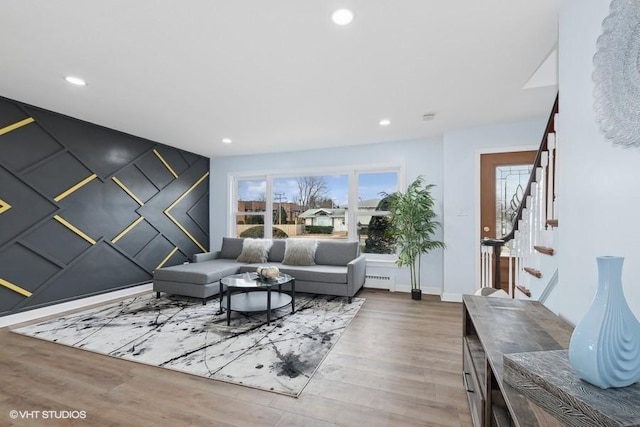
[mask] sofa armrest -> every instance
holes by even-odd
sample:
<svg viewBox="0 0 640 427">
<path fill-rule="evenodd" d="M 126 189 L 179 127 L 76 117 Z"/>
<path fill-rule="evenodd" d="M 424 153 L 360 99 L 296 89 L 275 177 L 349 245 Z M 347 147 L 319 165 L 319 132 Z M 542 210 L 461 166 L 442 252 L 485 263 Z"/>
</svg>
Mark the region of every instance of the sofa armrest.
<svg viewBox="0 0 640 427">
<path fill-rule="evenodd" d="M 351 261 L 347 265 L 347 277 L 349 292 L 349 296 L 353 296 L 365 283 L 366 263 L 365 255 L 361 255 Z"/>
<path fill-rule="evenodd" d="M 208 252 L 196 254 L 193 255 L 193 262 L 195 263 L 207 261 L 220 258 L 220 251 L 216 251 L 214 252 Z"/>
</svg>

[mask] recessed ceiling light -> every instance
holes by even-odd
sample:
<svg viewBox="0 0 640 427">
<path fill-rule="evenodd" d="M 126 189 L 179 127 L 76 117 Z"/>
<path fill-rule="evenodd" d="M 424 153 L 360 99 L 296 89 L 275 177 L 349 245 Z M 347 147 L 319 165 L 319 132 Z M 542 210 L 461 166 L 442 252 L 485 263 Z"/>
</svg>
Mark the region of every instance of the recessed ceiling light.
<svg viewBox="0 0 640 427">
<path fill-rule="evenodd" d="M 224 144 L 230 144 L 232 143 L 232 139 L 228 138 L 223 138 L 222 141 Z"/>
<path fill-rule="evenodd" d="M 389 119 L 382 119 L 379 121 L 379 125 L 382 126 L 389 126 L 391 122 Z"/>
<path fill-rule="evenodd" d="M 347 9 L 339 9 L 334 11 L 331 18 L 333 22 L 337 25 L 341 26 L 345 26 L 351 23 L 354 18 L 354 14 L 351 10 Z"/>
<path fill-rule="evenodd" d="M 74 76 L 66 76 L 65 79 L 68 83 L 79 86 L 86 86 L 86 82 L 84 79 Z"/>
</svg>

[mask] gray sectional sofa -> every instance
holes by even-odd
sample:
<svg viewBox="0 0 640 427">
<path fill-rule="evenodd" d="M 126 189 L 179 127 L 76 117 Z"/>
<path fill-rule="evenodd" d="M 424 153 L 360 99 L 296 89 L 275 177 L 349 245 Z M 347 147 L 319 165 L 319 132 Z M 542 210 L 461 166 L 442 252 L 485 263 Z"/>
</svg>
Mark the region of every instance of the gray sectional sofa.
<svg viewBox="0 0 640 427">
<path fill-rule="evenodd" d="M 282 272 L 295 277 L 296 292 L 303 292 L 347 297 L 349 302 L 365 283 L 365 256 L 360 254 L 358 242 L 319 240 L 314 259 L 316 265 L 303 266 L 282 264 L 285 252 L 285 240 L 275 239 L 269 252 L 267 262 L 255 264 L 235 261 L 242 251 L 244 238 L 223 238 L 222 246 L 220 251 L 195 254 L 192 263 L 160 268 L 154 272 L 153 289 L 159 297 L 161 292 L 172 294 L 202 298 L 205 304 L 208 297 L 218 294 L 220 279 L 235 273 L 254 272 L 258 266 L 276 266 Z"/>
</svg>

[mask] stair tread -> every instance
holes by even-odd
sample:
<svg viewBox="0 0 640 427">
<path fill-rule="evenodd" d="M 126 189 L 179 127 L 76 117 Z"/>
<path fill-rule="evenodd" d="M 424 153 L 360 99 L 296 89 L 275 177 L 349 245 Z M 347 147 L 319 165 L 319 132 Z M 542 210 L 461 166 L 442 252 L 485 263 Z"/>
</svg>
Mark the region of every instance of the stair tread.
<svg viewBox="0 0 640 427">
<path fill-rule="evenodd" d="M 521 285 L 516 285 L 516 288 L 525 295 L 530 298 L 531 296 L 531 291 L 527 288 Z"/>
<path fill-rule="evenodd" d="M 554 248 L 545 246 L 535 245 L 534 244 L 534 249 L 539 252 L 548 255 L 552 256 L 556 253 L 555 252 Z"/>
<path fill-rule="evenodd" d="M 528 267 L 524 267 L 523 270 L 537 278 L 542 278 L 542 273 L 538 270 L 534 268 Z"/>
</svg>

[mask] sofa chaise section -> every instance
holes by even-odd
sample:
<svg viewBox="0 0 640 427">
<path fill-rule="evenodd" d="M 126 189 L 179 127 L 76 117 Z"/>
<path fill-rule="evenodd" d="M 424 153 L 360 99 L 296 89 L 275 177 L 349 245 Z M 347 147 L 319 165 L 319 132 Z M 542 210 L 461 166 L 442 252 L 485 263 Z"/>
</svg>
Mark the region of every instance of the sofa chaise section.
<svg viewBox="0 0 640 427">
<path fill-rule="evenodd" d="M 240 264 L 234 260 L 226 259 L 212 259 L 207 262 L 184 264 L 159 269 L 154 272 L 153 285 L 153 289 L 159 298 L 161 292 L 172 294 L 201 298 L 205 305 L 207 298 L 219 293 L 219 280 L 227 276 L 237 273 Z"/>
</svg>

